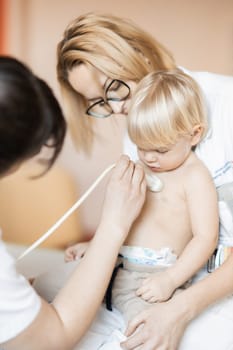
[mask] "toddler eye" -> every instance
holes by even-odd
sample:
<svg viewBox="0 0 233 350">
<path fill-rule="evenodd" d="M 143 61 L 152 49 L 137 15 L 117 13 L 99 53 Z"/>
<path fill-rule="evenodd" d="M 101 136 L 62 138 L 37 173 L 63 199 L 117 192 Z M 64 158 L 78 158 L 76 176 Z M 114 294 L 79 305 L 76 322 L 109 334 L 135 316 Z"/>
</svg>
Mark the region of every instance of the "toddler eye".
<svg viewBox="0 0 233 350">
<path fill-rule="evenodd" d="M 160 154 L 163 154 L 169 152 L 169 149 L 157 149 L 156 152 Z"/>
</svg>

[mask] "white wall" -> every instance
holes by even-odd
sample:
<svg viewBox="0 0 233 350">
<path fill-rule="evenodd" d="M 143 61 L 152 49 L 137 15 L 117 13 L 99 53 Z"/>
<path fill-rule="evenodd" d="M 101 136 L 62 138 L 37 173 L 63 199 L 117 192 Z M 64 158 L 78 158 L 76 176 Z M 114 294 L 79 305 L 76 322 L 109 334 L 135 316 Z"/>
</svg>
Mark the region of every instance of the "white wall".
<svg viewBox="0 0 233 350">
<path fill-rule="evenodd" d="M 52 86 L 59 98 L 59 90 L 57 85 L 55 68 L 56 64 L 56 45 L 60 38 L 65 27 L 73 18 L 90 11 L 95 11 L 114 14 L 130 18 L 150 32 L 173 52 L 178 64 L 190 69 L 214 71 L 218 73 L 233 74 L 233 0 L 227 0 L 144 0 L 136 0 L 129 2 L 122 0 L 113 1 L 107 0 L 50 0 L 7 0 L 10 7 L 9 34 L 9 52 L 28 63 L 33 69 L 38 74 Z M 96 177 L 103 169 L 116 160 L 121 151 L 121 139 L 124 126 L 123 119 L 119 123 L 119 128 L 113 120 L 99 121 L 100 135 L 104 138 L 103 143 L 96 143 L 92 159 L 87 159 L 83 154 L 77 154 L 69 139 L 59 161 L 75 176 L 80 194 L 84 192 Z M 98 221 L 105 183 L 104 181 L 99 187 L 83 205 L 80 211 L 84 228 L 87 232 L 94 230 Z"/>
</svg>

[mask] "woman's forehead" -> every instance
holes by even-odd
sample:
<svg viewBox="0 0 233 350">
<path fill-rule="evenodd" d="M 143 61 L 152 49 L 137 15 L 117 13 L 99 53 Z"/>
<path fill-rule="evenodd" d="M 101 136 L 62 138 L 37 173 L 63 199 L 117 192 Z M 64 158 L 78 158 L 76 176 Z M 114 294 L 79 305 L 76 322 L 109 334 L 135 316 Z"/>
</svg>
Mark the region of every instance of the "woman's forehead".
<svg viewBox="0 0 233 350">
<path fill-rule="evenodd" d="M 69 82 L 74 89 L 79 93 L 89 100 L 94 99 L 100 97 L 97 95 L 102 94 L 106 81 L 109 78 L 105 74 L 96 68 L 89 64 L 79 64 L 73 68 L 69 73 L 68 78 Z"/>
</svg>

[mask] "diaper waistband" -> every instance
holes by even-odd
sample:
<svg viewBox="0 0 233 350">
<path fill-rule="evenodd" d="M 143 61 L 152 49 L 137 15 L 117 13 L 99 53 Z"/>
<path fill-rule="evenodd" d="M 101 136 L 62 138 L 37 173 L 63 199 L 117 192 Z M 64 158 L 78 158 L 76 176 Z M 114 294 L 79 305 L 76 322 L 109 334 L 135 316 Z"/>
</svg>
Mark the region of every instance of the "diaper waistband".
<svg viewBox="0 0 233 350">
<path fill-rule="evenodd" d="M 177 256 L 173 253 L 171 248 L 167 247 L 166 247 L 156 250 L 144 247 L 136 246 L 122 246 L 119 253 L 119 256 L 126 262 L 138 265 L 161 266 L 170 266 L 174 264 L 177 258 Z"/>
</svg>

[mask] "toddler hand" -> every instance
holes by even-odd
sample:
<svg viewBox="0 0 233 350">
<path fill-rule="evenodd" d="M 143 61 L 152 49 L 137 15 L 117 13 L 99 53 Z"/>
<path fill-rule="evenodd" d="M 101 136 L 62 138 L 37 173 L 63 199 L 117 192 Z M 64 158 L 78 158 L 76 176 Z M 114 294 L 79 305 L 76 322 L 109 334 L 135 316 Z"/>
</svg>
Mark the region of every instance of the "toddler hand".
<svg viewBox="0 0 233 350">
<path fill-rule="evenodd" d="M 90 243 L 88 242 L 83 242 L 76 244 L 69 247 L 65 250 L 65 254 L 64 258 L 65 262 L 68 262 L 76 260 L 83 257 L 86 251 L 87 250 Z"/>
<path fill-rule="evenodd" d="M 168 300 L 172 295 L 175 289 L 175 286 L 171 277 L 168 272 L 169 271 L 160 271 L 147 278 L 142 282 L 142 286 L 136 291 L 136 295 L 139 296 L 146 301 L 150 303 L 152 303 L 164 301 Z"/>
</svg>

